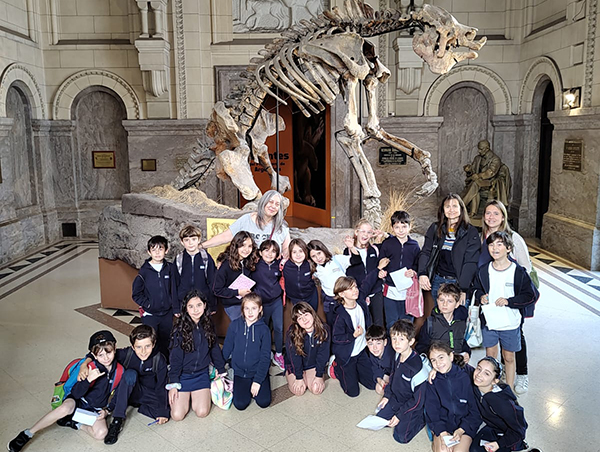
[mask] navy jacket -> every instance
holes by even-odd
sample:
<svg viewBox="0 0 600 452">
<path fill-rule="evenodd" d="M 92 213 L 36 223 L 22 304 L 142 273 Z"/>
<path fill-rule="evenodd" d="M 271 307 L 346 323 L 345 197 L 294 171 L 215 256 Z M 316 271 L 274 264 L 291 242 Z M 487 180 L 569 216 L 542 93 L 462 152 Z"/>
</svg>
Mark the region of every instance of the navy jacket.
<svg viewBox="0 0 600 452">
<path fill-rule="evenodd" d="M 475 397 L 481 416 L 487 427 L 491 428 L 497 435 L 496 440 L 500 448 L 504 448 L 510 450 L 520 450 L 525 439 L 526 430 L 528 425 L 524 417 L 524 413 L 523 408 L 518 405 L 517 398 L 508 385 L 501 383 L 491 391 L 483 395 L 478 387 L 474 387 Z"/>
<path fill-rule="evenodd" d="M 384 396 L 388 399 L 388 403 L 377 415 L 386 419 L 391 419 L 394 415 L 399 419 L 404 422 L 408 416 L 416 416 L 423 418 L 424 403 L 425 397 L 425 387 L 428 383 L 426 381 L 416 386 L 413 391 L 411 387 L 411 379 L 421 371 L 423 364 L 420 355 L 413 350 L 408 358 L 404 362 L 400 362 L 400 356 L 395 360 L 389 384 L 385 387 Z"/>
<path fill-rule="evenodd" d="M 173 346 L 170 351 L 170 369 L 168 374 L 170 383 L 180 383 L 180 379 L 182 374 L 188 375 L 208 371 L 208 367 L 211 362 L 221 374 L 226 371 L 225 364 L 219 345 L 216 343 L 209 347 L 204 331 L 200 325 L 196 325 L 193 330 L 194 350 L 190 353 L 184 352 L 181 347 L 181 337 L 175 337 Z"/>
<path fill-rule="evenodd" d="M 148 399 L 152 401 L 158 417 L 170 418 L 170 409 L 168 399 L 168 393 L 164 386 L 167 384 L 167 363 L 165 357 L 155 347 L 151 354 L 146 361 L 141 361 L 131 347 L 117 349 L 116 360 L 120 363 L 124 365 L 130 349 L 131 355 L 128 365 L 124 369 L 131 369 L 136 371 L 138 376 L 137 381 L 143 393 L 152 394 Z M 157 368 L 153 368 L 154 362 L 157 355 L 159 356 L 157 364 Z"/>
<path fill-rule="evenodd" d="M 242 273 L 251 279 L 251 272 L 246 267 L 243 261 L 239 270 L 233 270 L 230 265 L 227 259 L 222 262 L 216 274 L 213 287 L 214 294 L 219 298 L 224 306 L 228 306 L 241 305 L 241 299 L 236 297 L 240 294 L 238 290 L 230 289 L 229 287 Z"/>
<path fill-rule="evenodd" d="M 289 259 L 284 265 L 283 272 L 285 283 L 286 296 L 295 302 L 300 301 L 307 301 L 312 297 L 316 287 L 313 280 L 309 262 L 306 260 L 299 266 Z"/>
<path fill-rule="evenodd" d="M 145 311 L 153 315 L 164 315 L 169 313 L 173 307 L 179 306 L 179 302 L 177 298 L 177 272 L 174 265 L 165 260 L 159 273 L 150 264 L 150 258 L 148 258 L 142 266 L 132 285 L 132 297 L 135 303 L 139 305 Z"/>
<path fill-rule="evenodd" d="M 417 270 L 417 265 L 420 252 L 421 251 L 417 241 L 409 237 L 403 245 L 395 236 L 392 235 L 383 241 L 380 247 L 380 254 L 379 259 L 387 257 L 391 261 L 385 269 L 388 273 L 385 280 L 385 283 L 391 286 L 395 286 L 389 273 L 393 272 L 405 267 L 408 269 Z"/>
<path fill-rule="evenodd" d="M 327 331 L 327 339 L 322 342 L 317 341 L 312 337 L 305 333 L 303 350 L 306 356 L 302 356 L 297 353 L 296 349 L 292 343 L 288 332 L 286 339 L 286 344 L 285 367 L 287 372 L 295 375 L 296 379 L 302 379 L 304 370 L 315 368 L 316 373 L 316 377 L 323 377 L 330 355 L 330 341 L 331 337 L 328 325 L 323 325 Z"/>
<path fill-rule="evenodd" d="M 176 261 L 179 275 L 178 288 L 178 301 L 177 306 L 174 306 L 173 311 L 176 315 L 181 312 L 181 305 L 184 298 L 191 290 L 196 289 L 204 296 L 207 301 L 210 312 L 216 311 L 216 301 L 214 293 L 212 289 L 212 283 L 215 277 L 216 269 L 214 261 L 210 254 L 204 252 L 206 256 L 206 262 L 201 251 L 192 258 L 185 249 L 181 254 L 181 268 L 179 268 L 179 254 Z"/>
<path fill-rule="evenodd" d="M 68 397 L 78 400 L 84 400 L 90 406 L 98 410 L 105 408 L 109 405 L 109 400 L 111 393 L 112 383 L 115 377 L 118 364 L 116 360 L 114 360 L 110 371 L 96 360 L 92 361 L 100 371 L 105 373 L 90 383 L 87 378 L 81 381 L 76 382 L 71 391 Z"/>
<path fill-rule="evenodd" d="M 390 376 L 393 370 L 396 354 L 389 341 L 384 348 L 383 354 L 381 358 L 379 358 L 369 353 L 369 357 L 372 364 L 373 373 L 375 381 L 379 378 L 384 379 L 382 378 L 386 375 Z"/>
<path fill-rule="evenodd" d="M 359 254 L 357 259 L 351 259 L 350 264 L 346 271 L 346 275 L 354 278 L 357 282 L 359 289 L 368 274 L 373 271 L 378 272 L 377 266 L 379 262 L 379 252 L 376 245 L 369 245 L 367 249 L 366 266 Z M 382 284 L 376 284 L 373 288 L 372 294 L 381 292 L 383 287 Z M 347 247 L 344 250 L 344 255 L 349 255 L 349 251 Z"/>
<path fill-rule="evenodd" d="M 268 264 L 261 258 L 256 265 L 256 268 L 251 277 L 256 283 L 253 289 L 253 291 L 261 296 L 263 304 L 273 301 L 282 296 L 283 290 L 280 285 L 281 273 L 279 269 L 281 259 L 276 259 L 270 264 Z"/>
<path fill-rule="evenodd" d="M 473 438 L 481 424 L 481 417 L 478 410 L 472 387 L 471 377 L 467 369 L 462 369 L 453 363 L 451 370 L 445 374 L 438 372 L 432 384 L 426 383 L 425 404 L 426 421 L 432 432 L 437 436 L 445 431 L 451 434 L 458 428 L 462 428 L 466 434 Z"/>
<path fill-rule="evenodd" d="M 454 353 L 461 353 L 465 352 L 471 355 L 471 349 L 468 345 L 465 339 L 465 335 L 468 317 L 468 311 L 465 306 L 459 305 L 455 310 L 453 316 L 453 320 L 450 325 L 440 311 L 438 307 L 434 308 L 419 333 L 417 344 L 415 348 L 419 353 L 426 353 L 432 341 L 441 341 L 446 343 L 452 348 Z"/>
<path fill-rule="evenodd" d="M 226 336 L 223 348 L 223 355 L 227 360 L 231 359 L 231 365 L 234 370 L 234 375 L 243 378 L 250 378 L 255 382 L 261 384 L 268 376 L 271 360 L 271 333 L 269 328 L 262 319 L 257 320 L 249 328 L 243 316 L 230 323 Z"/>
<path fill-rule="evenodd" d="M 477 269 L 477 265 L 481 248 L 481 240 L 477 229 L 470 224 L 466 229 L 461 227 L 456 233 L 456 238 L 451 253 L 452 261 L 461 291 L 466 292 L 468 291 L 474 279 Z M 437 230 L 438 222 L 432 224 L 426 232 L 424 244 L 418 259 L 418 276 L 427 275 L 427 269 L 434 243 L 437 243 L 441 251 L 444 242 L 446 231 L 446 225 L 443 226 L 443 237 L 437 238 Z"/>
</svg>

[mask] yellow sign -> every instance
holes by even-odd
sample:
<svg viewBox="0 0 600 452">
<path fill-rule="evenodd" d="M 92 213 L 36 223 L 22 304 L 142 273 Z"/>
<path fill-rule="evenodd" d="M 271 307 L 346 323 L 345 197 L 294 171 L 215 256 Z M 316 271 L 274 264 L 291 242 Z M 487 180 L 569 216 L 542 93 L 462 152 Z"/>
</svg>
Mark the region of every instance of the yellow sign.
<svg viewBox="0 0 600 452">
<path fill-rule="evenodd" d="M 206 240 L 207 240 L 227 230 L 231 224 L 233 224 L 237 219 L 227 219 L 211 218 L 207 218 L 207 235 Z M 225 250 L 228 244 L 227 244 L 216 247 L 213 247 L 208 250 L 209 253 L 213 258 L 216 261 L 219 254 Z"/>
<path fill-rule="evenodd" d="M 92 151 L 93 159 L 93 168 L 99 169 L 110 168 L 115 168 L 115 151 Z"/>
</svg>

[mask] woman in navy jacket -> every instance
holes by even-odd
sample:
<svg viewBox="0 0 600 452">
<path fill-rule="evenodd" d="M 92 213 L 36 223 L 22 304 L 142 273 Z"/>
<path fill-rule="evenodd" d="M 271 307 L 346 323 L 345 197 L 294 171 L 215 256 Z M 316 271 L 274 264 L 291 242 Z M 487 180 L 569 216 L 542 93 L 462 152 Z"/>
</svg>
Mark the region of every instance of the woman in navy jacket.
<svg viewBox="0 0 600 452">
<path fill-rule="evenodd" d="M 461 289 L 460 303 L 464 304 L 476 272 L 481 247 L 479 234 L 476 228 L 471 225 L 465 205 L 459 195 L 451 193 L 444 198 L 438 210 L 438 221 L 432 224 L 426 232 L 424 244 L 418 259 L 418 272 L 421 289 L 430 290 L 437 306 L 437 292 L 441 283 L 457 283 Z M 432 276 L 432 280 L 428 277 L 429 272 Z"/>
</svg>

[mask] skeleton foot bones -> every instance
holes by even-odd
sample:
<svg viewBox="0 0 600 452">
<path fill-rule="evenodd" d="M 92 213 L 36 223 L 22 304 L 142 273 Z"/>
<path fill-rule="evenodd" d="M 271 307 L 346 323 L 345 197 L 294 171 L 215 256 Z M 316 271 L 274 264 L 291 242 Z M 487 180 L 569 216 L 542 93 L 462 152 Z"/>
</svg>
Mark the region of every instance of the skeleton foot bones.
<svg viewBox="0 0 600 452">
<path fill-rule="evenodd" d="M 379 83 L 385 83 L 391 72 L 380 62 L 373 45 L 366 38 L 405 29 L 414 30 L 413 49 L 428 65 L 432 72 L 442 74 L 448 72 L 458 61 L 477 58 L 477 51 L 486 43 L 486 38 L 475 41 L 477 29 L 458 23 L 454 17 L 442 8 L 426 5 L 417 12 L 406 13 L 396 10 L 374 11 L 372 7 L 360 0 L 345 0 L 343 8 L 336 7 L 309 21 L 304 20 L 285 31 L 259 52 L 260 56 L 253 58 L 246 74 L 248 81 L 239 91 L 232 93 L 226 101 L 216 103 L 207 128 L 207 133 L 214 141 L 212 148 L 217 158 L 217 175 L 223 179 L 230 179 L 248 201 L 257 201 L 262 194 L 253 179 L 249 163 L 250 154 L 266 169 L 275 188 L 279 177 L 279 189 L 282 193 L 290 189 L 289 180 L 275 172 L 268 157 L 266 139 L 276 133 L 273 115 L 263 108 L 263 100 L 268 94 L 287 106 L 288 101 L 294 102 L 306 117 L 324 111 L 327 104 L 332 105 L 339 94 L 344 94 L 347 110 L 344 120 L 345 137 L 338 137 L 338 141 L 350 158 L 359 177 L 363 189 L 365 213 L 375 224 L 379 224 L 381 215 L 380 194 L 373 171 L 362 149 L 363 140 L 374 139 L 400 150 L 419 163 L 427 180 L 418 193 L 421 197 L 431 195 L 437 188 L 437 177 L 431 166 L 430 153 L 403 139 L 389 134 L 380 127 L 376 111 L 376 88 Z M 198 166 L 206 165 L 206 158 L 199 158 L 197 150 L 190 158 L 174 185 L 181 189 L 199 183 L 207 171 L 198 170 Z M 369 117 L 365 130 L 358 122 L 357 97 L 359 82 L 366 87 Z M 279 119 L 280 130 L 284 127 L 283 120 Z"/>
</svg>

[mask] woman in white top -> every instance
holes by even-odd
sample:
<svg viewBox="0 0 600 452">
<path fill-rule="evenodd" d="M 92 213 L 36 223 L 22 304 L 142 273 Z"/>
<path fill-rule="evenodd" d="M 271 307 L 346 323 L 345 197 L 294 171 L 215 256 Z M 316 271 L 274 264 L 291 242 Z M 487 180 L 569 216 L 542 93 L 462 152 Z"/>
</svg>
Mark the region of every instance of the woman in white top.
<svg viewBox="0 0 600 452">
<path fill-rule="evenodd" d="M 225 244 L 230 242 L 235 234 L 240 231 L 247 231 L 252 237 L 258 247 L 264 240 L 271 239 L 278 243 L 284 257 L 287 258 L 290 240 L 289 229 L 284 219 L 285 214 L 284 209 L 284 200 L 282 195 L 275 190 L 269 190 L 262 196 L 258 202 L 256 212 L 248 213 L 243 215 L 234 222 L 228 229 L 206 241 L 201 244 L 201 248 L 209 248 Z"/>
</svg>

